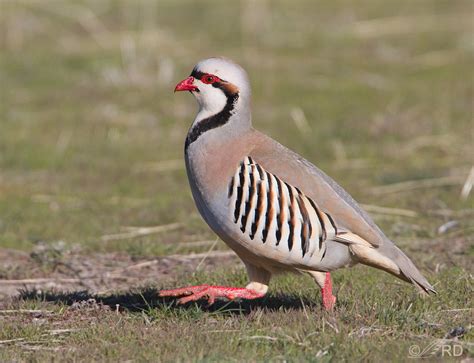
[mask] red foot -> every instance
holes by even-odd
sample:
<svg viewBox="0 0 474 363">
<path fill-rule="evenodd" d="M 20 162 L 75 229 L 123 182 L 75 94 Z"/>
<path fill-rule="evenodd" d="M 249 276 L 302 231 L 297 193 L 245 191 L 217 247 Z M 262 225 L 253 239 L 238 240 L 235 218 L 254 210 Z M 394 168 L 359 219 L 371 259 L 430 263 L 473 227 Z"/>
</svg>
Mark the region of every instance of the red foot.
<svg viewBox="0 0 474 363">
<path fill-rule="evenodd" d="M 209 305 L 212 305 L 217 297 L 224 297 L 230 300 L 238 298 L 247 299 L 256 299 L 264 296 L 264 294 L 258 293 L 256 291 L 244 288 L 204 285 L 199 285 L 197 286 L 191 286 L 182 288 L 167 290 L 162 290 L 159 292 L 159 296 L 186 296 L 180 298 L 177 303 L 184 304 L 191 301 L 196 301 L 204 297 L 207 297 Z"/>
<path fill-rule="evenodd" d="M 326 276 L 324 286 L 321 291 L 322 291 L 322 299 L 324 308 L 329 311 L 333 309 L 336 301 L 336 297 L 332 295 L 332 284 L 330 274 L 329 272 L 326 272 Z"/>
</svg>

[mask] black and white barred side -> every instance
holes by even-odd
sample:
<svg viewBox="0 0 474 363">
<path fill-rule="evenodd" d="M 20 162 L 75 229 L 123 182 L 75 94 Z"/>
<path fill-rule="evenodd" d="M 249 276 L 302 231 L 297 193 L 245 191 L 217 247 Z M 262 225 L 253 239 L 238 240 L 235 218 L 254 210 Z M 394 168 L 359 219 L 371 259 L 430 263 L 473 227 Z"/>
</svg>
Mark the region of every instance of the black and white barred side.
<svg viewBox="0 0 474 363">
<path fill-rule="evenodd" d="M 315 258 L 323 259 L 326 251 L 326 240 L 331 239 L 338 233 L 336 225 L 330 215 L 320 210 L 316 203 L 298 189 L 265 170 L 250 157 L 246 157 L 240 164 L 229 184 L 228 194 L 233 220 L 243 234 L 249 237 L 251 241 L 264 244 L 269 247 L 288 252 L 292 256 L 305 260 Z"/>
</svg>

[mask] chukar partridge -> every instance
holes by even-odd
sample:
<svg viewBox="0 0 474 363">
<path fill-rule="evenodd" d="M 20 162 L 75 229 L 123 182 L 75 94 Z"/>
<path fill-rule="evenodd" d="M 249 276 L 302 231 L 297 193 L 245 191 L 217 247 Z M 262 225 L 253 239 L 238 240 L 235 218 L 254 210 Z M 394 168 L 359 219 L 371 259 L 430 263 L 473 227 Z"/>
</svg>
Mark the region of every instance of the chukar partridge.
<svg viewBox="0 0 474 363">
<path fill-rule="evenodd" d="M 208 58 L 197 63 L 189 77 L 177 84 L 175 91 L 190 91 L 198 101 L 199 109 L 185 140 L 185 159 L 188 177 L 195 203 L 203 218 L 212 229 L 242 260 L 245 265 L 250 282 L 245 288 L 203 285 L 160 291 L 160 296 L 181 296 L 180 303 L 206 298 L 213 304 L 216 297 L 252 299 L 266 295 L 272 274 L 290 271 L 305 272 L 312 276 L 322 290 L 323 306 L 331 310 L 336 300 L 332 293 L 330 271 L 358 263 L 381 269 L 417 286 L 422 292 L 436 292 L 407 256 L 391 242 L 347 192 L 322 171 L 308 161 L 252 127 L 250 102 L 251 92 L 247 74 L 240 66 L 225 58 Z"/>
</svg>

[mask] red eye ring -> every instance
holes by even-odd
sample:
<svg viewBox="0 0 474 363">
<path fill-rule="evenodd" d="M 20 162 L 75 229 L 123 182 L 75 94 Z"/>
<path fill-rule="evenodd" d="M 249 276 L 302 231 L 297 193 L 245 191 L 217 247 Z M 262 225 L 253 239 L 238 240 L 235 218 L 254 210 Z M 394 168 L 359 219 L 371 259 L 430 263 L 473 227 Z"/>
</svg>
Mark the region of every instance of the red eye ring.
<svg viewBox="0 0 474 363">
<path fill-rule="evenodd" d="M 219 78 L 216 76 L 208 74 L 206 74 L 201 77 L 201 82 L 202 82 L 206 84 L 211 84 L 216 82 L 219 81 Z"/>
</svg>

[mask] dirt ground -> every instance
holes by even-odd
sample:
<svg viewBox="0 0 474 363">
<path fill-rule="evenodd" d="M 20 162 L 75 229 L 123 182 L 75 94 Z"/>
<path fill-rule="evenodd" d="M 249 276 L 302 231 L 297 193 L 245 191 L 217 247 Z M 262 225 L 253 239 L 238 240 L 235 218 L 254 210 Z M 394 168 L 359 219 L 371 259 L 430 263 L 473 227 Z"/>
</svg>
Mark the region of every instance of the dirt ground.
<svg viewBox="0 0 474 363">
<path fill-rule="evenodd" d="M 239 266 L 238 257 L 230 251 L 216 251 L 208 253 L 197 253 L 167 256 L 150 259 L 136 259 L 125 253 L 111 253 L 85 254 L 74 250 L 61 255 L 61 260 L 54 260 L 53 256 L 45 257 L 45 250 L 39 247 L 35 252 L 30 253 L 9 249 L 0 249 L 0 260 L 4 261 L 2 267 L 4 274 L 8 270 L 8 278 L 3 277 L 0 281 L 0 309 L 3 302 L 19 296 L 25 291 L 33 291 L 44 292 L 48 291 L 65 292 L 71 292 L 86 291 L 91 294 L 98 295 L 105 295 L 112 292 L 123 291 L 152 286 L 162 285 L 185 274 L 191 275 L 198 267 L 200 271 L 209 271 L 218 266 Z M 50 258 L 45 267 L 45 258 Z"/>
</svg>

